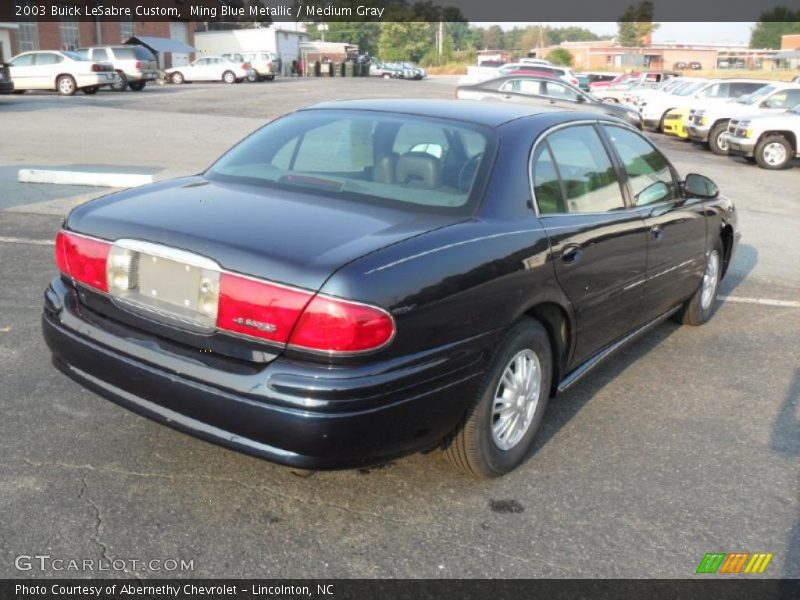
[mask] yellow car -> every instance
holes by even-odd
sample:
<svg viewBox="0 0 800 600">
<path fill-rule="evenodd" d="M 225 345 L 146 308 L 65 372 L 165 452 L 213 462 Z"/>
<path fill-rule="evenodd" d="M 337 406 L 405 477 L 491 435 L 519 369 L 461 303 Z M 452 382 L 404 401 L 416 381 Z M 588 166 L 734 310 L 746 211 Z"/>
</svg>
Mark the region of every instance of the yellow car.
<svg viewBox="0 0 800 600">
<path fill-rule="evenodd" d="M 685 128 L 688 121 L 689 113 L 689 108 L 676 108 L 667 112 L 663 119 L 663 127 L 662 132 L 667 135 L 676 136 L 683 139 L 688 139 L 688 133 Z"/>
</svg>

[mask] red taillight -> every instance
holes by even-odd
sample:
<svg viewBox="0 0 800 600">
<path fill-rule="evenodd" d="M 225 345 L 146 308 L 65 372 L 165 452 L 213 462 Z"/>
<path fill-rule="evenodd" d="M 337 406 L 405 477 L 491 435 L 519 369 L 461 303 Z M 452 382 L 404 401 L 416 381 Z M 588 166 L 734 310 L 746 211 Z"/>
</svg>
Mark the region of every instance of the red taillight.
<svg viewBox="0 0 800 600">
<path fill-rule="evenodd" d="M 106 263 L 111 244 L 62 231 L 56 237 L 56 263 L 61 272 L 79 282 L 104 292 L 108 292 L 106 277 Z"/>
<path fill-rule="evenodd" d="M 222 273 L 220 279 L 219 305 L 217 315 L 217 327 L 230 331 L 281 343 L 286 343 L 298 318 L 313 295 L 310 292 L 288 288 L 227 273 Z"/>
<path fill-rule="evenodd" d="M 394 335 L 394 321 L 388 313 L 378 308 L 343 300 L 322 296 L 315 296 L 313 293 L 227 273 L 222 273 L 220 280 L 220 294 L 217 318 L 217 328 L 264 339 L 308 350 L 335 353 L 361 352 L 376 349 L 388 343 Z"/>
<path fill-rule="evenodd" d="M 574 79 L 570 79 L 570 82 L 574 85 L 579 85 L 579 81 L 578 80 L 573 78 Z"/>
<path fill-rule="evenodd" d="M 241 66 L 241 67 L 243 70 L 247 70 L 250 68 L 250 64 L 248 63 L 243 63 Z"/>
<path fill-rule="evenodd" d="M 141 61 L 137 61 L 135 64 L 135 69 L 141 71 L 143 67 L 143 63 Z"/>
<path fill-rule="evenodd" d="M 297 324 L 289 342 L 291 346 L 319 351 L 348 353 L 353 352 L 361 352 L 380 348 L 391 340 L 395 332 L 394 320 L 389 313 L 374 307 L 323 296 L 315 296 L 306 308 Z"/>
</svg>

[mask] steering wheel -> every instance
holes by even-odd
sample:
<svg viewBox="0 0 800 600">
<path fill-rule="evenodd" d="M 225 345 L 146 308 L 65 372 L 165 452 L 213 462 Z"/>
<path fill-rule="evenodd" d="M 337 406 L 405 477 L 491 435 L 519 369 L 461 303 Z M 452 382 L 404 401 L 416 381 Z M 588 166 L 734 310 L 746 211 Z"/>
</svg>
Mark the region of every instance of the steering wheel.
<svg viewBox="0 0 800 600">
<path fill-rule="evenodd" d="M 467 193 L 471 186 L 481 160 L 483 157 L 483 153 L 481 152 L 469 158 L 460 169 L 458 177 L 458 188 L 461 193 Z"/>
</svg>

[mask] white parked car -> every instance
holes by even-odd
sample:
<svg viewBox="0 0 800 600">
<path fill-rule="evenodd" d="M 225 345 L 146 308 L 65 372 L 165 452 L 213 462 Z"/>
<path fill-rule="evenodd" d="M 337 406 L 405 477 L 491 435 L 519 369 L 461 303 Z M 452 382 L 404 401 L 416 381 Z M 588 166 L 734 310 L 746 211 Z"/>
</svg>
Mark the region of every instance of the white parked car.
<svg viewBox="0 0 800 600">
<path fill-rule="evenodd" d="M 525 62 L 506 63 L 498 67 L 490 67 L 480 66 L 476 67 L 468 66 L 467 75 L 459 79 L 457 86 L 472 85 L 507 75 L 526 74 L 545 76 L 563 80 L 572 85 L 579 86 L 579 81 L 570 68 L 550 65 L 534 64 Z"/>
<path fill-rule="evenodd" d="M 685 80 L 679 85 L 666 91 L 662 91 L 651 94 L 641 101 L 638 107 L 642 116 L 645 128 L 654 129 L 660 132 L 663 128 L 663 120 L 667 112 L 675 108 L 689 104 L 696 93 L 705 87 L 708 83 L 706 79 L 681 78 Z"/>
<path fill-rule="evenodd" d="M 729 123 L 727 137 L 729 154 L 743 156 L 754 159 L 759 166 L 766 169 L 781 169 L 790 167 L 794 158 L 800 156 L 800 103 L 792 109 L 784 113 L 765 115 L 748 115 L 738 118 L 732 118 Z"/>
<path fill-rule="evenodd" d="M 728 154 L 728 127 L 731 119 L 757 114 L 761 115 L 780 114 L 800 104 L 800 84 L 772 82 L 745 96 L 726 102 L 702 106 L 694 110 L 686 127 L 689 138 L 694 142 L 706 143 L 715 154 L 724 155 Z"/>
<path fill-rule="evenodd" d="M 165 71 L 169 80 L 175 84 L 181 84 L 185 82 L 214 81 L 220 81 L 231 84 L 241 82 L 249 77 L 255 77 L 255 72 L 249 64 L 245 62 L 234 61 L 222 56 L 206 56 L 197 59 L 188 65 L 171 68 Z"/>
<path fill-rule="evenodd" d="M 677 108 L 688 108 L 690 112 L 696 105 L 709 106 L 721 103 L 747 95 L 763 87 L 769 83 L 765 80 L 749 79 L 716 79 L 706 81 L 702 84 L 675 89 L 671 94 L 653 95 L 642 108 L 643 118 L 646 126 L 662 131 L 667 112 Z"/>
<path fill-rule="evenodd" d="M 119 79 L 111 64 L 93 62 L 74 52 L 66 51 L 32 51 L 17 55 L 9 61 L 9 71 L 16 92 L 23 92 L 29 90 L 51 90 L 67 96 L 75 94 L 79 89 L 88 94 L 96 93 L 102 86 L 111 86 Z"/>
<path fill-rule="evenodd" d="M 676 90 L 680 87 L 687 85 L 692 79 L 681 77 L 674 77 L 662 81 L 654 87 L 644 88 L 635 90 L 630 94 L 629 101 L 630 104 L 637 107 L 641 106 L 648 100 L 650 96 L 657 95 L 661 93 L 670 93 Z"/>
</svg>

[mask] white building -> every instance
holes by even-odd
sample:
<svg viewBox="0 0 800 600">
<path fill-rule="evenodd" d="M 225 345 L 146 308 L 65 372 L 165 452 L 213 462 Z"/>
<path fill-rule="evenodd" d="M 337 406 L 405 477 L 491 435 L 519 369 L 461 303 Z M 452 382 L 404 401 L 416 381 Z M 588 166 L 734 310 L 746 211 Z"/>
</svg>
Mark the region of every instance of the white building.
<svg viewBox="0 0 800 600">
<path fill-rule="evenodd" d="M 276 53 L 281 57 L 284 75 L 290 75 L 292 61 L 300 58 L 300 43 L 309 40 L 308 34 L 302 31 L 266 27 L 261 28 L 198 32 L 195 33 L 195 46 L 200 54 L 218 55 L 228 53 L 234 53 L 246 51 L 267 51 Z"/>
</svg>

